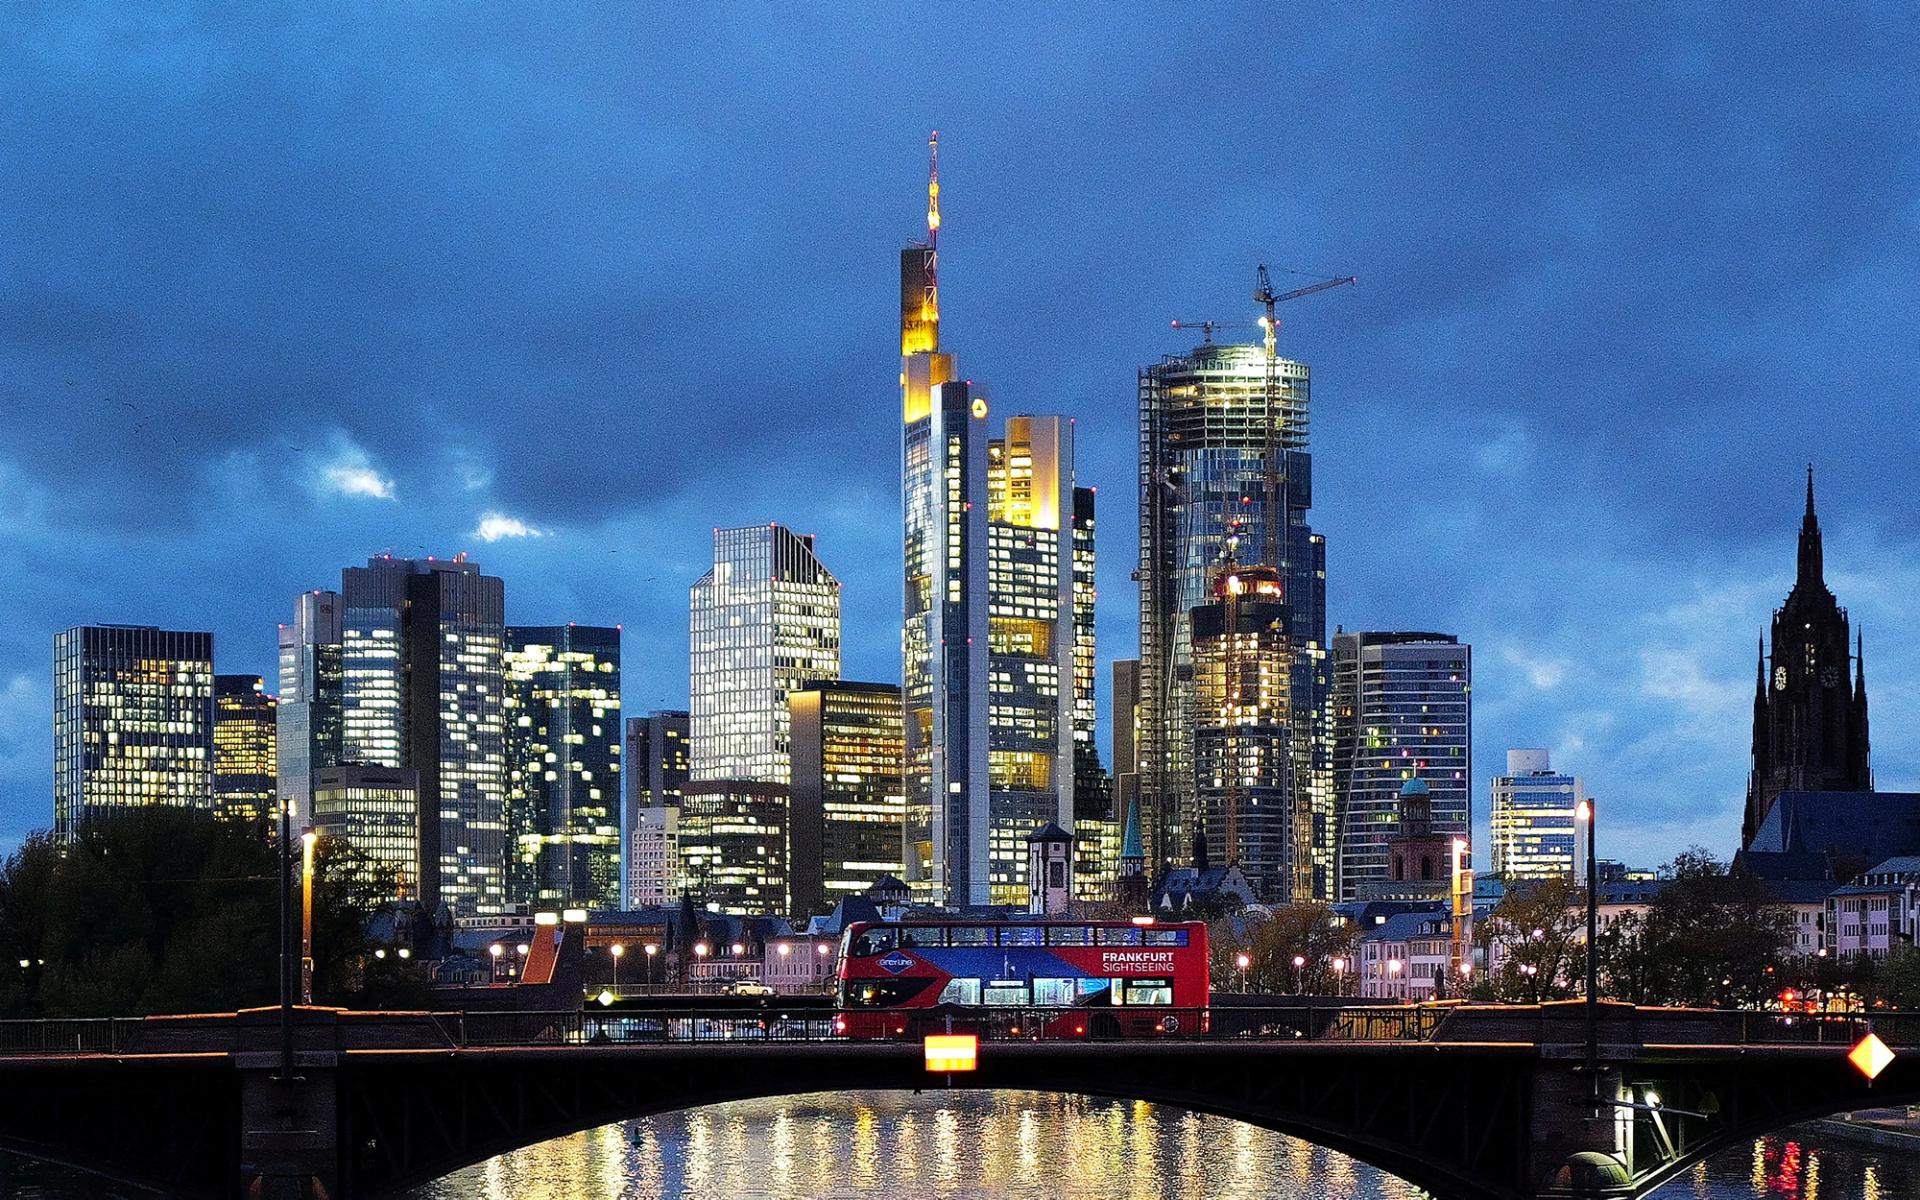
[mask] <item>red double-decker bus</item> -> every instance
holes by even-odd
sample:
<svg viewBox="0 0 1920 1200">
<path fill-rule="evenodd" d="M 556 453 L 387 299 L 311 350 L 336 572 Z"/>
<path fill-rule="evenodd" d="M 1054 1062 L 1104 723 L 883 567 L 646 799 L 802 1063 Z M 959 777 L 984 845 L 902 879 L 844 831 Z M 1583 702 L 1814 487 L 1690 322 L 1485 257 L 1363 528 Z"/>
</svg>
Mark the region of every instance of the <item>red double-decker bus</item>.
<svg viewBox="0 0 1920 1200">
<path fill-rule="evenodd" d="M 1010 1015 L 1034 1036 L 1091 1038 L 1191 1034 L 1202 1029 L 1209 1001 L 1207 930 L 1204 924 L 1043 920 L 991 921 L 957 919 L 855 923 L 844 931 L 839 970 L 839 1008 L 835 1030 L 853 1039 L 919 1036 L 934 1018 L 956 1018 L 963 1024 L 993 1014 Z"/>
</svg>

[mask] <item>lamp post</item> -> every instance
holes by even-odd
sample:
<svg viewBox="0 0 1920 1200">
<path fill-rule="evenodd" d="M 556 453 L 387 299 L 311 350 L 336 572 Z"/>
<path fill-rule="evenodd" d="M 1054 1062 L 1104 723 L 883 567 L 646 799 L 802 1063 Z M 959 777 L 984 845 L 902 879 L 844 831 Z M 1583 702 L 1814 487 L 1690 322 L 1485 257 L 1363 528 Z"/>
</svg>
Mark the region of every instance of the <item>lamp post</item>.
<svg viewBox="0 0 1920 1200">
<path fill-rule="evenodd" d="M 314 966 L 312 936 L 314 856 L 317 834 L 311 828 L 302 834 L 302 914 L 301 1004 L 309 1005 L 313 1003 L 313 982 Z"/>
<path fill-rule="evenodd" d="M 1304 956 L 1296 954 L 1292 960 L 1295 971 L 1296 995 L 1303 994 L 1304 989 L 1303 982 L 1303 970 L 1306 960 Z"/>
<path fill-rule="evenodd" d="M 292 876 L 291 827 L 292 803 L 289 799 L 280 805 L 280 878 L 279 882 L 280 928 L 279 990 L 281 1015 L 282 1049 L 281 1078 L 291 1078 L 293 1049 L 292 1020 L 293 987 L 292 982 L 292 936 L 291 881 Z M 26 960 L 21 960 L 23 969 L 27 966 Z"/>
<path fill-rule="evenodd" d="M 491 982 L 498 983 L 500 978 L 501 968 L 501 959 L 505 948 L 497 942 L 490 945 L 488 949 L 492 965 L 491 976 Z"/>
<path fill-rule="evenodd" d="M 1241 991 L 1244 995 L 1248 990 L 1247 974 L 1251 961 L 1249 955 L 1243 952 L 1237 955 L 1235 961 L 1240 975 Z"/>
<path fill-rule="evenodd" d="M 651 943 L 647 943 L 644 948 L 646 959 L 646 981 L 650 988 L 654 983 L 654 965 L 659 949 L 658 945 Z"/>
<path fill-rule="evenodd" d="M 1389 995 L 1396 999 L 1400 998 L 1398 984 L 1398 978 L 1402 964 L 1398 957 L 1388 960 L 1387 966 L 1389 981 Z"/>
<path fill-rule="evenodd" d="M 616 997 L 619 993 L 619 971 L 620 963 L 625 951 L 624 945 L 617 942 L 610 946 L 609 951 L 612 961 L 612 990 Z"/>
<path fill-rule="evenodd" d="M 1586 1066 L 1597 1114 L 1600 1083 L 1598 1073 L 1597 945 L 1597 814 L 1594 800 L 1582 797 L 1576 808 L 1576 819 L 1586 826 L 1586 969 L 1585 992 L 1586 1032 Z"/>
<path fill-rule="evenodd" d="M 1335 991 L 1336 997 L 1344 997 L 1344 972 L 1348 961 L 1342 956 L 1336 956 L 1332 961 L 1332 967 L 1336 986 Z"/>
</svg>

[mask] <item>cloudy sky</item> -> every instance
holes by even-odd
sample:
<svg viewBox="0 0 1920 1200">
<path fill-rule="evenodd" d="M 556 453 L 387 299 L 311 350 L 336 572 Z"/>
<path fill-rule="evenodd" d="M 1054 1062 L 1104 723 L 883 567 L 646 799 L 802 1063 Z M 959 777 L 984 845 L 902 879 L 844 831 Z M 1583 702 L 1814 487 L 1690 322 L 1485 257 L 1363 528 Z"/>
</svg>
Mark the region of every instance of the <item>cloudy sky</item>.
<svg viewBox="0 0 1920 1200">
<path fill-rule="evenodd" d="M 471 554 L 507 580 L 510 621 L 625 622 L 629 710 L 684 702 L 686 586 L 704 569 L 711 526 L 776 520 L 813 533 L 845 587 L 848 674 L 898 679 L 896 248 L 920 229 L 926 131 L 942 130 L 944 339 L 1004 411 L 1063 411 L 1079 418 L 1081 482 L 1100 487 L 1102 659 L 1133 653 L 1135 369 L 1185 345 L 1170 317 L 1248 317 L 1254 263 L 1358 276 L 1361 283 L 1289 307 L 1281 345 L 1314 367 L 1315 526 L 1328 535 L 1330 608 L 1338 624 L 1452 629 L 1474 644 L 1478 808 L 1508 746 L 1545 745 L 1616 813 L 1602 853 L 1651 862 L 1692 841 L 1728 851 L 1738 829 L 1755 637 L 1790 582 L 1804 464 L 1816 464 L 1831 584 L 1866 631 L 1879 782 L 1920 789 L 1920 501 L 1915 501 L 1920 215 L 1916 18 L 1901 8 L 1742 9 L 1739 21 L 1462 5 L 1184 10 L 1167 22 L 924 5 L 778 22 L 757 4 L 693 15 L 659 6 L 290 6 L 275 18 L 160 3 L 9 7 L 0 53 L 0 840 L 50 822 L 49 636 L 70 624 L 113 620 L 215 630 L 221 670 L 269 673 L 289 598 L 371 554 Z"/>
</svg>

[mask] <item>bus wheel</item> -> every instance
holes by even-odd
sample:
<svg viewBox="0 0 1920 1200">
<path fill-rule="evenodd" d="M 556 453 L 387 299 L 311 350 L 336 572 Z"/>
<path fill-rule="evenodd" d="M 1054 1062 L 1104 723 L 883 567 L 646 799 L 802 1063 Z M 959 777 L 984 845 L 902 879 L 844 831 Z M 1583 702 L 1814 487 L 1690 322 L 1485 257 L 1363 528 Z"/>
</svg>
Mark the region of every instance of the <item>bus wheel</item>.
<svg viewBox="0 0 1920 1200">
<path fill-rule="evenodd" d="M 1094 1016 L 1089 1025 L 1091 1038 L 1095 1040 L 1110 1040 L 1117 1039 L 1120 1035 L 1120 1029 L 1118 1021 L 1114 1016 L 1106 1014 Z"/>
</svg>

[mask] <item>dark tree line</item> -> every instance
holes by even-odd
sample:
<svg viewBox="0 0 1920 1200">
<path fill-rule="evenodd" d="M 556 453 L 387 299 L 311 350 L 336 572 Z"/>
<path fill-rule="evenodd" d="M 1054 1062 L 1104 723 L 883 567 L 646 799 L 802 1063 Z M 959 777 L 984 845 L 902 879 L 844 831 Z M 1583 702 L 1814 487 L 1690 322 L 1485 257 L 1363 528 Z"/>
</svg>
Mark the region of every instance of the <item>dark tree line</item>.
<svg viewBox="0 0 1920 1200">
<path fill-rule="evenodd" d="M 191 809 L 157 807 L 127 811 L 93 822 L 67 847 L 36 834 L 0 865 L 0 1014 L 11 1017 L 128 1015 L 230 1010 L 279 1002 L 280 850 L 261 830 Z M 376 1007 L 425 1004 L 426 980 L 417 963 L 375 956 L 367 925 L 390 890 L 364 857 L 343 843 L 323 838 L 315 847 L 314 943 L 316 1003 Z M 299 893 L 293 892 L 297 923 Z"/>
</svg>

